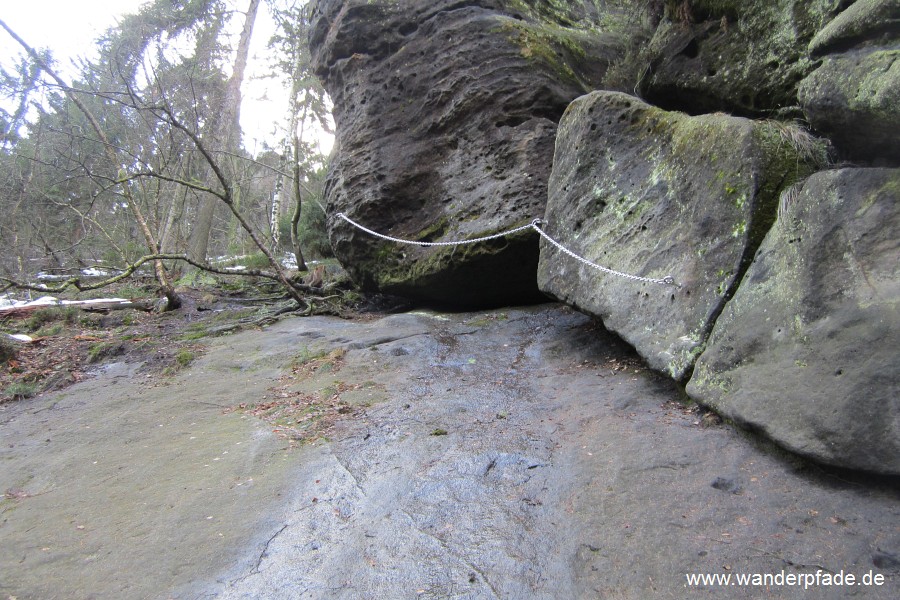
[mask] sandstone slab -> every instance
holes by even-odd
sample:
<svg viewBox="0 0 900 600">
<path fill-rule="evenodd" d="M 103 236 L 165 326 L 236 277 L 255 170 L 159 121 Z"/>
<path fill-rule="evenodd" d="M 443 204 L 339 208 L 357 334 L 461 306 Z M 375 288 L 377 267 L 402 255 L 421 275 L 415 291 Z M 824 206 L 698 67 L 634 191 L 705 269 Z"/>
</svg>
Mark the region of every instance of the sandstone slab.
<svg viewBox="0 0 900 600">
<path fill-rule="evenodd" d="M 808 179 L 767 237 L 745 279 L 717 323 L 686 390 L 692 397 L 743 425 L 761 431 L 786 448 L 825 463 L 900 475 L 900 246 L 900 169 L 846 169 L 817 173 Z"/>
<path fill-rule="evenodd" d="M 602 318 L 605 325 L 633 345 L 652 367 L 680 380 L 688 375 L 716 319 L 774 219 L 779 191 L 805 172 L 804 157 L 780 125 L 721 115 L 690 116 L 655 108 L 634 97 L 615 92 L 594 92 L 573 102 L 560 124 L 546 216 L 548 233 L 576 253 L 601 265 L 636 275 L 660 278 L 671 274 L 680 287 L 637 282 L 599 272 L 567 257 L 546 242 L 542 247 L 538 278 L 541 289 L 561 300 Z"/>
</svg>

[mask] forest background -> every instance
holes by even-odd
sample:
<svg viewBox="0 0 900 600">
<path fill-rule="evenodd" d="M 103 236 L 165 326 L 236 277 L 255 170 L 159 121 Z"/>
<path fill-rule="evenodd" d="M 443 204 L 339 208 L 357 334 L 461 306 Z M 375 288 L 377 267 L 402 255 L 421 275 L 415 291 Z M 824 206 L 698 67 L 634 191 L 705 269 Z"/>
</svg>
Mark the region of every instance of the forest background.
<svg viewBox="0 0 900 600">
<path fill-rule="evenodd" d="M 239 256 L 248 271 L 277 281 L 299 301 L 290 270 L 306 270 L 306 259 L 329 254 L 321 196 L 327 158 L 321 138 L 331 132 L 330 102 L 309 66 L 307 2 L 300 0 L 147 0 L 135 13 L 124 15 L 96 39 L 94 49 L 80 57 L 56 56 L 38 40 L 28 40 L 0 15 L 1 34 L 14 43 L 18 55 L 3 59 L 0 81 L 0 290 L 12 288 L 56 291 L 68 286 L 83 290 L 105 282 L 84 283 L 86 268 L 117 278 L 150 266 L 170 309 L 178 306 L 177 283 L 190 283 L 203 272 L 223 271 L 222 258 Z M 270 112 L 281 115 L 280 123 L 265 130 L 247 131 L 241 124 L 248 81 L 280 82 L 281 92 L 264 99 Z M 53 286 L 33 280 L 38 272 L 59 278 Z M 250 52 L 259 35 L 266 35 L 265 52 Z"/>
</svg>

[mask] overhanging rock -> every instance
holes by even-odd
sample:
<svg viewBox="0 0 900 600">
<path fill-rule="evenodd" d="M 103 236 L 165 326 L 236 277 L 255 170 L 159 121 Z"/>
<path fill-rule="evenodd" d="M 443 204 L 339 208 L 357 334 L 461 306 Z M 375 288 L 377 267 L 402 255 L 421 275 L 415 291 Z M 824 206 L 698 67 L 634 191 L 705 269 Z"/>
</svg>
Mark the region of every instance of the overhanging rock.
<svg viewBox="0 0 900 600">
<path fill-rule="evenodd" d="M 611 60 L 625 53 L 627 14 L 599 14 L 594 2 L 486 0 L 471 2 L 443 0 L 319 0 L 316 4 L 311 41 L 315 68 L 333 100 L 339 146 L 326 187 L 329 235 L 335 254 L 362 287 L 423 300 L 469 306 L 528 302 L 542 298 L 535 281 L 538 252 L 537 236 L 533 232 L 472 246 L 423 248 L 397 245 L 365 234 L 333 215 L 342 212 L 370 229 L 399 238 L 435 242 L 481 237 L 525 224 L 543 215 L 557 122 L 570 101 L 599 84 Z M 620 29 L 606 27 L 610 22 L 622 24 Z"/>
</svg>

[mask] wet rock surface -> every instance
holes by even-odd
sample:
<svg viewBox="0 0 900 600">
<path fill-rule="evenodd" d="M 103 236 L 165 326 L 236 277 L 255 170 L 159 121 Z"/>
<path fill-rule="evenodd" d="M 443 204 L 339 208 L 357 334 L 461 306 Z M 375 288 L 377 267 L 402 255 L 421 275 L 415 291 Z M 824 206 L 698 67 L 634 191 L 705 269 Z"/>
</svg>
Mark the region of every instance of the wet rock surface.
<svg viewBox="0 0 900 600">
<path fill-rule="evenodd" d="M 283 452 L 284 444 L 255 418 L 222 412 L 243 398 L 262 396 L 290 350 L 283 337 L 228 337 L 229 342 L 195 362 L 189 372 L 161 385 L 138 373 L 136 364 L 113 363 L 99 370 L 95 377 L 59 392 L 0 406 L 0 571 L 0 596 L 24 599 L 129 598 L 196 598 L 195 581 L 235 563 L 235 548 L 257 541 L 261 531 L 277 522 L 279 497 L 290 497 L 292 457 Z"/>
<path fill-rule="evenodd" d="M 892 482 L 820 470 L 681 404 L 681 393 L 668 379 L 653 373 L 626 345 L 585 316 L 554 304 L 537 307 L 465 314 L 410 313 L 362 323 L 323 318 L 287 319 L 266 329 L 222 338 L 182 375 L 165 385 L 149 386 L 130 378 L 129 367 L 114 367 L 62 393 L 2 406 L 0 484 L 5 492 L 0 519 L 0 593 L 19 598 L 352 598 L 373 597 L 560 598 L 684 598 L 687 573 L 877 573 L 886 577 L 882 586 L 853 587 L 858 598 L 894 598 L 900 576 L 899 495 Z M 298 354 L 331 352 L 344 351 L 340 370 L 320 370 L 294 382 L 299 387 L 332 386 L 351 411 L 320 440 L 296 447 L 249 416 L 222 407 L 272 398 L 272 388 Z M 729 597 L 808 597 L 809 592 L 794 588 L 729 588 Z M 816 597 L 845 598 L 847 587 L 816 587 Z"/>
</svg>

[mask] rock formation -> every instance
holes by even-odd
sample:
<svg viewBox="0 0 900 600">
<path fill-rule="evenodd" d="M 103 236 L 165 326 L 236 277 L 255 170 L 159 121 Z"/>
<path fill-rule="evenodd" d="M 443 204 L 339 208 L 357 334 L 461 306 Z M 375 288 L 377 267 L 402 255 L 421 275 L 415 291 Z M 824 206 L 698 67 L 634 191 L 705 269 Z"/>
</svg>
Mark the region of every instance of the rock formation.
<svg viewBox="0 0 900 600">
<path fill-rule="evenodd" d="M 774 218 L 780 190 L 813 170 L 805 151 L 816 150 L 815 142 L 807 149 L 793 142 L 794 133 L 785 125 L 724 115 L 690 116 L 657 108 L 619 92 L 596 92 L 573 101 L 560 124 L 547 207 L 547 231 L 570 249 L 589 260 L 627 273 L 657 278 L 672 275 L 679 287 L 644 283 L 599 272 L 568 257 L 544 241 L 538 273 L 539 287 L 555 297 L 601 317 L 605 325 L 631 343 L 652 367 L 680 380 L 688 375 L 718 315 L 733 292 Z"/>
<path fill-rule="evenodd" d="M 893 0 L 585 0 L 563 3 L 552 0 L 317 0 L 312 38 L 314 64 L 334 100 L 339 148 L 327 185 L 330 238 L 339 259 L 363 287 L 430 301 L 470 305 L 530 302 L 544 291 L 598 317 L 637 348 L 651 366 L 684 383 L 694 399 L 804 455 L 829 464 L 900 475 L 898 439 L 898 227 L 900 147 L 899 1 Z M 612 269 L 657 278 L 672 274 L 680 287 L 637 282 L 598 272 L 527 232 L 470 246 L 419 248 L 376 239 L 335 217 L 340 211 L 376 231 L 405 239 L 440 241 L 487 236 L 544 217 L 547 232 L 573 251 Z"/>
<path fill-rule="evenodd" d="M 327 185 L 329 232 L 335 254 L 362 287 L 435 302 L 472 305 L 532 302 L 540 297 L 534 278 L 538 255 L 537 238 L 533 232 L 472 246 L 425 248 L 399 245 L 374 238 L 333 217 L 340 211 L 369 228 L 398 238 L 434 242 L 480 237 L 519 226 L 543 215 L 557 121 L 570 101 L 599 85 L 609 62 L 624 53 L 625 37 L 620 33 L 585 33 L 602 17 L 615 21 L 615 15 L 598 15 L 589 0 L 557 10 L 558 2 L 520 2 L 512 0 L 453 1 L 321 0 L 316 4 L 311 42 L 315 67 L 333 100 L 339 151 Z"/>
<path fill-rule="evenodd" d="M 812 57 L 823 57 L 823 64 L 802 81 L 799 90 L 799 100 L 809 121 L 818 131 L 829 136 L 844 158 L 862 160 L 884 165 L 900 165 L 900 3 L 896 0 L 858 0 L 820 31 L 810 43 L 809 52 Z"/>
<path fill-rule="evenodd" d="M 900 169 L 856 169 L 827 170 L 813 175 L 786 201 L 776 226 L 772 228 L 741 285 L 718 321 L 686 391 L 694 398 L 746 426 L 762 431 L 788 448 L 827 463 L 875 471 L 900 473 L 900 314 Z"/>
<path fill-rule="evenodd" d="M 684 0 L 668 3 L 667 17 L 661 21 L 652 38 L 643 48 L 635 72 L 642 95 L 650 102 L 666 108 L 680 110 L 693 114 L 723 111 L 738 115 L 757 117 L 800 117 L 797 100 L 797 84 L 815 68 L 815 61 L 807 54 L 807 46 L 818 30 L 831 18 L 835 3 L 831 0 Z"/>
</svg>

